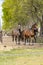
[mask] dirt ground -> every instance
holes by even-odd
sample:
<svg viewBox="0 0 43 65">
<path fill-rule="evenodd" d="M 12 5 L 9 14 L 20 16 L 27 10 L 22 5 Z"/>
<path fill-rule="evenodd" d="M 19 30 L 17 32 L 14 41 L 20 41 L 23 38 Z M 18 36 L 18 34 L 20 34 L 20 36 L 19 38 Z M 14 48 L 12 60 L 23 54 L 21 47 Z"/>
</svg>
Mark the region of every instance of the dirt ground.
<svg viewBox="0 0 43 65">
<path fill-rule="evenodd" d="M 43 44 L 42 43 L 38 44 L 40 43 L 30 43 L 30 46 L 29 43 L 26 43 L 26 45 L 22 45 L 25 43 L 23 42 L 22 41 L 20 45 L 16 45 L 16 44 L 17 43 L 13 42 L 12 41 L 11 35 L 10 37 L 8 36 L 3 36 L 3 43 L 0 42 L 0 52 L 1 50 L 4 51 L 10 51 L 12 49 L 25 48 L 43 48 Z"/>
<path fill-rule="evenodd" d="M 43 45 L 36 44 L 34 45 L 30 44 L 32 45 L 13 45 L 15 44 L 10 45 L 0 44 L 0 51 L 10 51 L 12 49 L 18 49 L 19 48 L 24 49 L 28 48 L 27 49 L 39 48 L 43 48 Z"/>
</svg>

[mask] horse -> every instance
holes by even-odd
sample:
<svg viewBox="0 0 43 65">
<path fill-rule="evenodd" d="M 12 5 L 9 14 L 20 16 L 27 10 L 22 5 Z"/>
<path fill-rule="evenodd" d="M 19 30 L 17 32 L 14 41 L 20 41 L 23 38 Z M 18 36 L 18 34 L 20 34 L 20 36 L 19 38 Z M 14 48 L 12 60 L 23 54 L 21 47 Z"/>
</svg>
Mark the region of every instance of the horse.
<svg viewBox="0 0 43 65">
<path fill-rule="evenodd" d="M 22 33 L 25 43 L 26 46 L 26 42 L 30 42 L 29 43 L 30 46 L 31 37 L 34 37 L 34 33 L 33 30 L 29 30 L 27 29 L 22 32 Z"/>
<path fill-rule="evenodd" d="M 13 43 L 15 38 L 16 45 L 17 44 L 19 33 L 17 30 L 12 30 L 12 39 Z"/>
<path fill-rule="evenodd" d="M 27 29 L 23 30 L 24 31 L 19 30 L 20 35 L 19 38 L 19 42 L 21 37 L 22 38 L 25 40 L 25 45 L 27 40 L 27 43 L 29 38 L 29 44 L 31 40 L 31 38 L 35 38 L 34 39 L 36 43 L 37 34 L 38 30 L 36 22 L 34 25 L 32 25 L 31 29 Z M 32 41 L 33 41 L 33 40 L 32 39 Z"/>
<path fill-rule="evenodd" d="M 21 31 L 21 29 L 19 29 L 20 36 L 19 34 L 18 39 L 20 45 L 20 40 L 24 41 L 26 46 L 26 40 L 28 43 L 28 38 L 30 43 L 30 40 L 31 36 L 34 36 L 34 34 L 32 30 L 24 29 L 26 30 Z"/>
</svg>

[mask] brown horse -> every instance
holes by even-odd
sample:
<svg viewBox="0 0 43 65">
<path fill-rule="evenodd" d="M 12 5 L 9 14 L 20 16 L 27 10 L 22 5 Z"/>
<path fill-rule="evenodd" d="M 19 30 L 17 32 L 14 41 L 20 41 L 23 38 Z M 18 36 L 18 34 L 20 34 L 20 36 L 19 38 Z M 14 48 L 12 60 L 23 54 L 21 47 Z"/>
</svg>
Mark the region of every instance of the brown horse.
<svg viewBox="0 0 43 65">
<path fill-rule="evenodd" d="M 33 39 L 34 37 L 35 43 L 36 41 L 37 36 L 36 38 L 38 30 L 37 25 L 35 22 L 34 26 L 33 24 L 31 30 L 29 29 L 30 30 L 27 29 L 22 31 L 20 35 L 21 35 L 21 38 L 22 36 L 25 40 L 25 45 L 26 43 L 27 40 L 28 42 L 28 38 L 30 43 L 32 37 Z M 32 39 L 32 41 L 33 41 L 33 40 Z"/>
<path fill-rule="evenodd" d="M 30 43 L 31 39 L 31 37 L 34 37 L 34 33 L 33 30 L 24 30 L 22 33 L 23 37 L 25 41 L 25 45 L 27 41 L 28 42 Z"/>
</svg>

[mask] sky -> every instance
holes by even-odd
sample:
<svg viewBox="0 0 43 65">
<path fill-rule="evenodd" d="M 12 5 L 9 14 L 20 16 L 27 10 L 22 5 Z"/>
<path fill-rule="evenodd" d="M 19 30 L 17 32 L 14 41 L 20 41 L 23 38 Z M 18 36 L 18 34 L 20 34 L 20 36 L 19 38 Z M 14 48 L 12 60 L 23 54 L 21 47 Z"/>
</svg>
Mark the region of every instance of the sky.
<svg viewBox="0 0 43 65">
<path fill-rule="evenodd" d="M 0 0 L 0 28 L 2 25 L 2 4 L 4 0 Z"/>
</svg>

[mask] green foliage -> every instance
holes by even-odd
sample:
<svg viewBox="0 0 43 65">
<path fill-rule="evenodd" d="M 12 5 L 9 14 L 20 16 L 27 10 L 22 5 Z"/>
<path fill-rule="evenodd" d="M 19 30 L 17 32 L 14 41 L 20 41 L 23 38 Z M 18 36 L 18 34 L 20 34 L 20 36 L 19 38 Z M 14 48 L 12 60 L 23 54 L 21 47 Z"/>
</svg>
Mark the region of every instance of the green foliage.
<svg viewBox="0 0 43 65">
<path fill-rule="evenodd" d="M 23 25 L 27 24 L 30 21 L 30 19 L 32 19 L 33 18 L 34 21 L 36 18 L 35 16 L 36 16 L 36 13 L 40 16 L 42 15 L 42 11 L 43 11 L 43 0 L 4 0 L 3 4 L 2 4 L 2 7 L 3 8 L 2 11 L 3 11 L 3 17 L 2 18 L 3 18 L 3 29 L 8 30 L 11 29 L 12 27 L 15 27 L 19 22 L 22 23 Z M 37 11 L 35 11 L 35 7 L 37 8 Z M 35 5 L 33 6 L 33 5 Z M 34 6 L 36 6 L 34 7 Z M 39 13 L 40 12 L 40 13 Z"/>
</svg>

